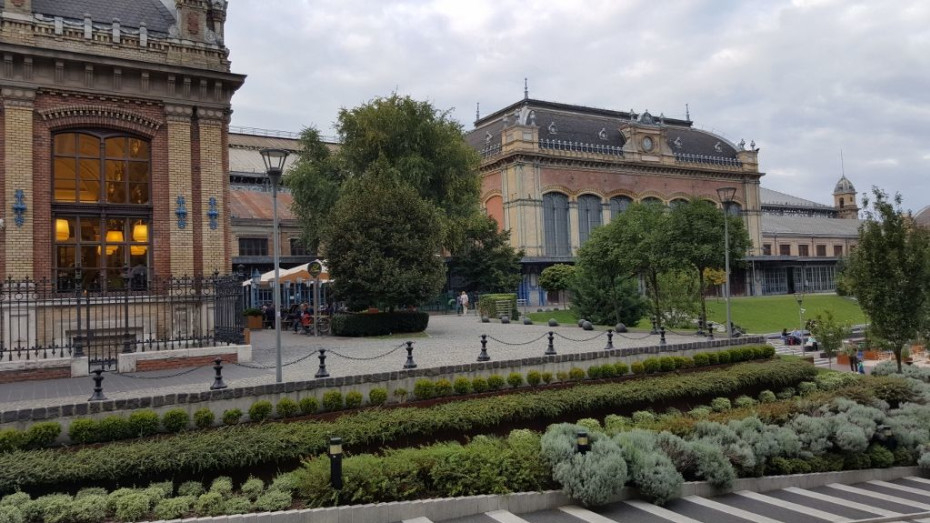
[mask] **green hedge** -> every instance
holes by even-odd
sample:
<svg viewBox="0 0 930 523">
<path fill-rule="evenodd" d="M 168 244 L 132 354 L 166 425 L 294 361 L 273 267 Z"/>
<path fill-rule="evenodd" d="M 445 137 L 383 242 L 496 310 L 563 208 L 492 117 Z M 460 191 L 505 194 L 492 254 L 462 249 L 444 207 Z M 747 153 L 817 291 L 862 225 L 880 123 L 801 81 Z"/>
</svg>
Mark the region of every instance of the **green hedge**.
<svg viewBox="0 0 930 523">
<path fill-rule="evenodd" d="M 332 330 L 334 335 L 341 336 L 357 337 L 386 335 L 396 333 L 411 333 L 424 331 L 428 327 L 429 316 L 427 312 L 411 311 L 399 311 L 393 312 L 346 314 L 339 314 L 332 317 Z"/>
<path fill-rule="evenodd" d="M 132 482 L 140 478 L 170 477 L 183 474 L 212 474 L 235 468 L 260 466 L 323 453 L 330 434 L 339 434 L 346 445 L 380 445 L 413 437 L 428 437 L 437 433 L 473 433 L 503 424 L 519 425 L 528 421 L 556 420 L 565 415 L 609 409 L 623 409 L 684 399 L 729 396 L 764 388 L 780 389 L 814 379 L 817 370 L 805 361 L 775 360 L 770 362 L 737 364 L 730 368 L 593 385 L 580 385 L 564 389 L 529 392 L 446 403 L 426 409 L 418 408 L 375 409 L 344 416 L 330 422 L 313 421 L 234 426 L 199 432 L 189 432 L 152 439 L 73 449 L 19 450 L 0 455 L 0 493 L 50 487 L 64 483 L 91 485 L 102 478 L 116 482 Z"/>
<path fill-rule="evenodd" d="M 478 304 L 478 310 L 481 315 L 491 318 L 497 318 L 501 314 L 508 314 L 511 320 L 515 320 L 519 319 L 519 311 L 517 308 L 517 295 L 514 293 L 502 293 L 500 294 L 485 294 L 480 296 Z M 508 301 L 511 305 L 510 310 L 497 310 L 497 303 L 500 301 Z"/>
</svg>

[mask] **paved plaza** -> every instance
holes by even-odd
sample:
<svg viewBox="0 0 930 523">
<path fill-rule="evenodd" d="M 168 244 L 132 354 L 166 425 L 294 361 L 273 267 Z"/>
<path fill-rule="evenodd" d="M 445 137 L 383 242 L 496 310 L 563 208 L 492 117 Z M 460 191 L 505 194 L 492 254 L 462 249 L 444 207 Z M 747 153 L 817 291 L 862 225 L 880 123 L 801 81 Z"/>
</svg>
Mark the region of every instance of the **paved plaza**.
<svg viewBox="0 0 930 523">
<path fill-rule="evenodd" d="M 525 325 L 521 323 L 481 323 L 477 316 L 434 315 L 425 334 L 412 335 L 409 340 L 414 342 L 413 356 L 418 368 L 431 368 L 475 362 L 481 350 L 480 334 L 488 334 L 488 352 L 492 360 L 510 360 L 543 355 L 548 345 L 547 332 L 554 331 L 554 347 L 558 354 L 582 353 L 603 349 L 607 343 L 606 331 L 585 331 L 572 324 L 551 328 L 543 324 Z M 405 338 L 392 337 L 368 338 L 314 337 L 283 330 L 282 345 L 283 376 L 285 381 L 302 381 L 312 379 L 319 366 L 318 349 L 328 349 L 327 368 L 332 377 L 401 370 L 406 360 Z M 214 372 L 212 365 L 190 369 L 178 369 L 128 374 L 105 373 L 104 392 L 109 400 L 160 394 L 204 392 L 212 383 Z M 0 384 L 0 410 L 12 410 L 86 401 L 92 392 L 93 383 L 89 377 Z M 240 365 L 226 364 L 223 370 L 224 380 L 231 388 L 275 383 L 275 334 L 272 329 L 252 332 L 253 362 Z M 659 336 L 641 332 L 614 335 L 613 347 L 620 348 L 659 345 Z M 668 344 L 705 340 L 705 338 L 669 332 L 666 336 Z"/>
</svg>

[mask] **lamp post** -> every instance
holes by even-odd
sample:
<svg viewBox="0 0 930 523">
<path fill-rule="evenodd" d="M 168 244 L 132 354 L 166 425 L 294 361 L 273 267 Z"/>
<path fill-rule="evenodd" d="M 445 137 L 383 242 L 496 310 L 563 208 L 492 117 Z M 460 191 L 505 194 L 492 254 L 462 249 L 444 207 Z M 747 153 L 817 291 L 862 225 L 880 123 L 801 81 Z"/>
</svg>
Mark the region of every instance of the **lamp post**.
<svg viewBox="0 0 930 523">
<path fill-rule="evenodd" d="M 718 197 L 723 207 L 724 218 L 725 262 L 725 272 L 726 280 L 724 285 L 726 308 L 726 330 L 728 338 L 732 338 L 732 327 L 730 297 L 730 275 L 729 252 L 729 238 L 728 229 L 729 207 L 736 192 L 736 187 L 723 187 L 717 189 Z"/>
<path fill-rule="evenodd" d="M 275 318 L 276 352 L 276 382 L 281 383 L 283 380 L 281 342 L 281 305 L 279 280 L 280 274 L 279 259 L 280 255 L 278 225 L 277 196 L 278 186 L 282 178 L 285 161 L 289 153 L 286 149 L 262 149 L 260 152 L 266 167 L 266 172 L 272 186 L 273 206 L 273 258 L 274 268 L 273 305 Z"/>
<path fill-rule="evenodd" d="M 331 475 L 330 482 L 333 489 L 340 490 L 343 488 L 342 468 L 342 458 L 343 456 L 342 441 L 341 437 L 331 437 L 329 445 L 329 454 L 331 466 Z"/>
<path fill-rule="evenodd" d="M 802 308 L 804 295 L 800 292 L 795 294 L 795 298 L 797 302 L 799 309 L 799 331 L 803 332 L 803 315 L 804 309 Z"/>
</svg>

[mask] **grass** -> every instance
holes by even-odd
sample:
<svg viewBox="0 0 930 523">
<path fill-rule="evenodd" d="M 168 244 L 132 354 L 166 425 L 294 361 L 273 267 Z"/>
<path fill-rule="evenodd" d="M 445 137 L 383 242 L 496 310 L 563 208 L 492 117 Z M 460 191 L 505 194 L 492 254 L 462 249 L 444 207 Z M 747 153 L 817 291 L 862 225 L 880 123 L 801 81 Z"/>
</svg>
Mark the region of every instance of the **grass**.
<svg viewBox="0 0 930 523">
<path fill-rule="evenodd" d="M 737 297 L 731 299 L 731 313 L 733 322 L 751 333 L 766 333 L 779 332 L 784 328 L 791 330 L 798 328 L 799 320 L 798 305 L 793 295 Z M 831 310 L 838 321 L 847 321 L 853 325 L 866 323 L 867 319 L 856 301 L 832 294 L 804 295 L 802 306 L 804 310 L 803 321 L 813 318 L 827 310 Z M 564 310 L 530 313 L 530 318 L 536 323 L 545 323 L 552 317 L 562 325 L 572 325 L 577 323 L 578 317 L 573 310 Z M 725 323 L 726 319 L 725 299 L 710 297 L 707 300 L 708 319 L 716 323 Z M 642 319 L 636 328 L 648 329 L 651 325 L 648 319 Z"/>
</svg>

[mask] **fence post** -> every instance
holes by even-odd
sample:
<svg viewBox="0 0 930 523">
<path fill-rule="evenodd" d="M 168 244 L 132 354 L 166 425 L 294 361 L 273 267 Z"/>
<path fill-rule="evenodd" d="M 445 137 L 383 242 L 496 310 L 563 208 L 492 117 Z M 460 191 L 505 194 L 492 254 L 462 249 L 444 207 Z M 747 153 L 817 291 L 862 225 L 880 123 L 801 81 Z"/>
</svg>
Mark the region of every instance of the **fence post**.
<svg viewBox="0 0 930 523">
<path fill-rule="evenodd" d="M 554 335 L 553 331 L 548 331 L 548 344 L 547 349 L 544 354 L 548 356 L 555 355 L 557 354 L 554 348 Z"/>
<path fill-rule="evenodd" d="M 607 344 L 604 350 L 610 350 L 614 348 L 612 340 L 613 336 L 613 330 L 608 328 L 607 333 Z"/>
<path fill-rule="evenodd" d="M 405 369 L 412 369 L 418 367 L 414 361 L 412 356 L 413 346 L 413 341 L 407 341 L 406 344 L 407 358 L 405 363 L 403 367 Z"/>
<path fill-rule="evenodd" d="M 661 327 L 660 328 L 660 346 L 665 346 L 666 344 L 666 331 L 664 327 L 665 326 Z"/>
<path fill-rule="evenodd" d="M 214 365 L 213 367 L 216 373 L 213 384 L 211 385 L 210 390 L 224 389 L 228 386 L 223 382 L 222 371 L 223 367 L 221 358 L 217 357 L 214 361 Z"/>
<path fill-rule="evenodd" d="M 317 378 L 325 378 L 330 376 L 327 370 L 325 363 L 326 355 L 325 356 L 326 349 L 321 348 L 319 351 L 319 355 L 318 357 L 320 361 L 319 367 L 314 377 Z"/>
<path fill-rule="evenodd" d="M 491 359 L 487 352 L 486 343 L 487 345 L 487 335 L 482 333 L 481 338 L 481 342 L 482 348 L 477 360 L 479 362 L 489 361 Z"/>
<path fill-rule="evenodd" d="M 102 375 L 104 369 L 95 369 L 93 372 L 94 376 L 91 378 L 94 382 L 93 394 L 87 401 L 98 401 L 107 400 L 103 393 L 102 382 L 104 378 Z"/>
<path fill-rule="evenodd" d="M 77 333 L 74 339 L 74 357 L 84 357 L 84 351 L 82 329 L 82 318 L 81 309 L 83 282 L 83 272 L 81 267 L 77 266 L 75 269 L 75 292 L 77 304 L 77 310 L 76 314 L 77 318 Z"/>
<path fill-rule="evenodd" d="M 122 353 L 129 353 L 133 352 L 131 346 L 129 324 L 129 293 L 130 272 L 129 265 L 127 264 L 123 266 L 123 270 L 121 275 L 124 285 L 124 339 Z"/>
</svg>

